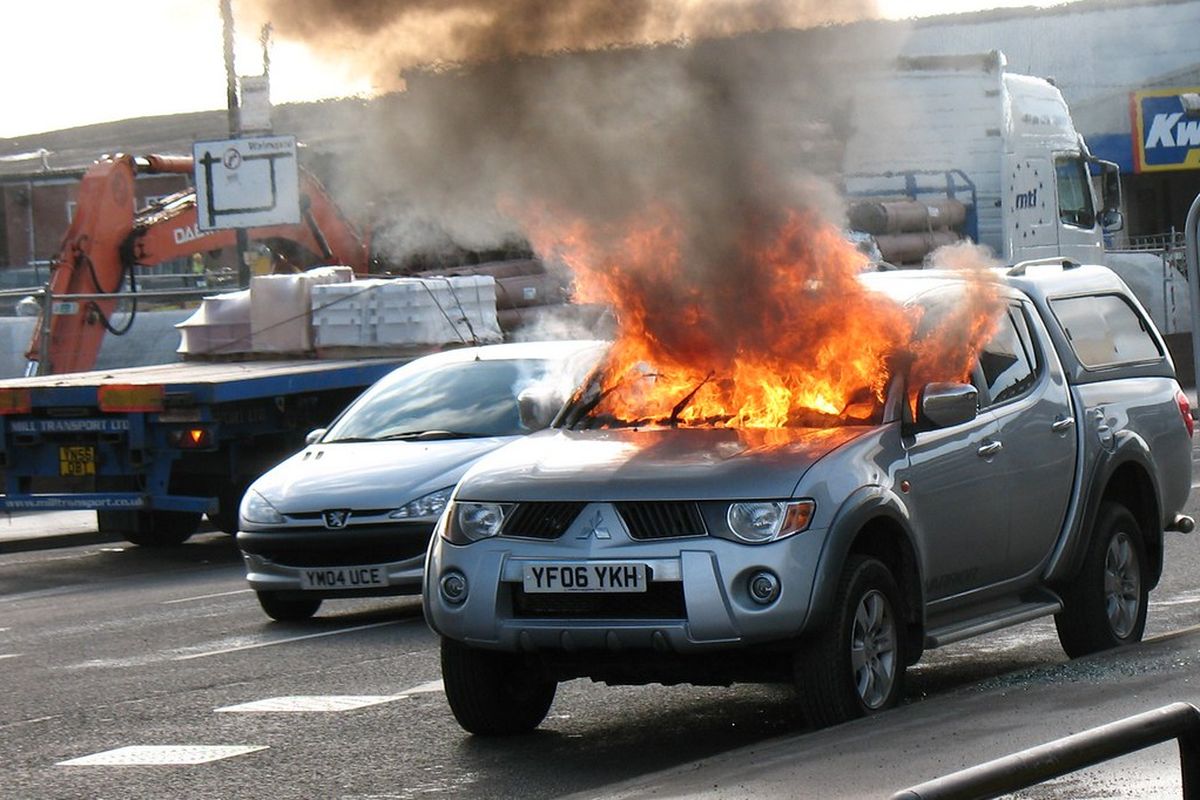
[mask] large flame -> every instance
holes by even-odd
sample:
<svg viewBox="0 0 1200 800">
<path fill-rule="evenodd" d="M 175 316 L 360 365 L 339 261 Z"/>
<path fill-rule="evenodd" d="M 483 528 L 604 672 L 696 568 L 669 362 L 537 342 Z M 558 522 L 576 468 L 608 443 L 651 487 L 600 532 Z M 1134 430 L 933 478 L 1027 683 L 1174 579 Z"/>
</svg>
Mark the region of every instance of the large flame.
<svg viewBox="0 0 1200 800">
<path fill-rule="evenodd" d="M 908 368 L 912 390 L 931 380 L 966 380 L 976 354 L 992 333 L 1000 309 L 993 281 L 973 277 L 963 302 L 937 321 L 935 329 L 915 342 L 920 313 L 865 288 L 858 278 L 867 261 L 833 226 L 807 210 L 747 215 L 731 248 L 725 253 L 698 252 L 674 214 L 664 206 L 626 221 L 623 225 L 598 227 L 579 220 L 564 224 L 548 223 L 549 215 L 537 215 L 529 226 L 536 249 L 563 261 L 575 271 L 577 301 L 610 305 L 620 327 L 602 378 L 603 397 L 595 411 L 629 423 L 754 428 L 836 425 L 877 418 L 894 369 Z"/>
</svg>

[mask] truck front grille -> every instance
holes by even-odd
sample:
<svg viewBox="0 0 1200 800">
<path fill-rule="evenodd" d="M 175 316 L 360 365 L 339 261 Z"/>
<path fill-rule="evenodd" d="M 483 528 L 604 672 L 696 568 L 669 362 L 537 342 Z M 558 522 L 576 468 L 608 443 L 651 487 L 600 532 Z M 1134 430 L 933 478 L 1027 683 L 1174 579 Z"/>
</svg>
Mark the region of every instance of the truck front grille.
<svg viewBox="0 0 1200 800">
<path fill-rule="evenodd" d="M 618 512 L 624 521 L 631 537 L 636 540 L 648 540 L 683 537 L 706 536 L 707 532 L 700 510 L 695 502 L 625 502 L 615 504 Z"/>
<path fill-rule="evenodd" d="M 548 540 L 558 539 L 574 521 L 583 508 L 585 504 L 580 502 L 525 502 L 519 504 L 505 521 L 503 526 L 502 535 L 507 536 Z"/>
<path fill-rule="evenodd" d="M 609 619 L 614 620 L 687 619 L 682 583 L 677 581 L 650 583 L 645 593 L 528 593 L 518 584 L 513 587 L 513 613 L 516 618 L 537 619 Z"/>
</svg>

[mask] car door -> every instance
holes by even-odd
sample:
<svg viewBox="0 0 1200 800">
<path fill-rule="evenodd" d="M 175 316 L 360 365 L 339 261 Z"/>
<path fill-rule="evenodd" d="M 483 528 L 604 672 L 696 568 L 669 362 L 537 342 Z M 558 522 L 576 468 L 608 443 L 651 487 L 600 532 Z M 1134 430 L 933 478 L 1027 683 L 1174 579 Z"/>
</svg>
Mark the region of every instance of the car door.
<svg viewBox="0 0 1200 800">
<path fill-rule="evenodd" d="M 1002 445 L 995 462 L 999 484 L 1012 500 L 1011 504 L 1005 578 L 1023 575 L 1045 563 L 1060 535 L 1075 479 L 1076 439 L 1075 421 L 1062 366 L 1052 348 L 1041 348 L 1038 343 L 1048 341 L 1040 318 L 1029 305 L 1014 300 L 1008 307 L 997 332 L 980 356 L 984 408 L 993 414 L 998 426 L 997 441 Z"/>
<path fill-rule="evenodd" d="M 900 478 L 901 490 L 906 492 L 907 503 L 924 558 L 923 567 L 927 600 L 934 601 L 991 584 L 1001 575 L 1006 554 L 1009 510 L 1006 492 L 997 489 L 1001 479 L 996 465 L 998 426 L 993 415 L 985 410 L 970 422 L 945 428 L 917 432 L 908 439 L 908 466 Z"/>
</svg>

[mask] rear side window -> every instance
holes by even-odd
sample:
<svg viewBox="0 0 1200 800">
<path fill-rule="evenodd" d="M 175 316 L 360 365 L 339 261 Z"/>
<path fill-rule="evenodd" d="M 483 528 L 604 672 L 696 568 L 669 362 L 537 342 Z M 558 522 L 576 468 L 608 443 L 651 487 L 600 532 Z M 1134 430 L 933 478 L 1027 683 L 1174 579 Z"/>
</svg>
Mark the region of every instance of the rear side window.
<svg viewBox="0 0 1200 800">
<path fill-rule="evenodd" d="M 1162 353 L 1140 314 L 1122 296 L 1113 294 L 1085 296 L 1051 300 L 1050 304 L 1078 359 L 1086 368 L 1100 368 L 1161 359 Z"/>
</svg>

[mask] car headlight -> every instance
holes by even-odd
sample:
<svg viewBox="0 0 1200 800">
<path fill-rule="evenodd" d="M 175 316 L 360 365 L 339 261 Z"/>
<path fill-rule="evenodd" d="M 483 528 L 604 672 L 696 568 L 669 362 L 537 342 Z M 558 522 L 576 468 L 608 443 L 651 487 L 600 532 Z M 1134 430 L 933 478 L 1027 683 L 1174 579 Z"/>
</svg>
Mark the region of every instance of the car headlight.
<svg viewBox="0 0 1200 800">
<path fill-rule="evenodd" d="M 392 519 L 404 519 L 435 518 L 441 515 L 445 508 L 454 487 L 450 486 L 422 496 L 406 504 L 388 515 Z"/>
<path fill-rule="evenodd" d="M 506 516 L 513 509 L 513 504 L 478 502 L 457 502 L 450 505 L 443 531 L 444 537 L 452 543 L 461 545 L 496 536 L 500 533 Z"/>
<path fill-rule="evenodd" d="M 730 504 L 726 516 L 728 527 L 738 539 L 750 543 L 762 543 L 771 542 L 802 531 L 809 527 L 816 505 L 812 500 L 788 501 L 735 502 Z"/>
<path fill-rule="evenodd" d="M 285 523 L 285 518 L 262 495 L 253 490 L 248 490 L 243 497 L 239 512 L 241 519 L 248 523 L 273 525 Z"/>
</svg>

